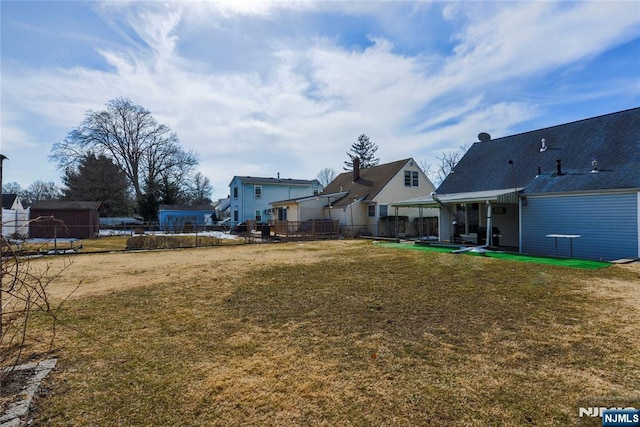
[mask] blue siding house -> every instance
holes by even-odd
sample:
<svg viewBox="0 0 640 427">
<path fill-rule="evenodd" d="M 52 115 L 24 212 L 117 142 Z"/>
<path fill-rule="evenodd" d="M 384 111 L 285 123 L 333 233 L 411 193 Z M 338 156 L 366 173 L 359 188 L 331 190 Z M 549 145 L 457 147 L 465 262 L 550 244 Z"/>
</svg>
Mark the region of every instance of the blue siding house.
<svg viewBox="0 0 640 427">
<path fill-rule="evenodd" d="M 440 240 L 457 241 L 504 247 L 531 254 L 601 260 L 633 259 L 640 258 L 640 108 L 627 110 L 492 140 L 486 132 L 479 135 L 480 142 L 474 143 L 432 196 L 403 203 L 440 207 Z"/>
<path fill-rule="evenodd" d="M 159 223 L 161 231 L 172 232 L 190 232 L 203 230 L 205 225 L 211 225 L 211 219 L 214 209 L 212 205 L 198 205 L 194 206 L 172 205 L 160 205 L 159 210 Z"/>
<path fill-rule="evenodd" d="M 287 200 L 316 195 L 322 191 L 322 187 L 318 180 L 306 180 L 286 178 L 270 178 L 243 176 L 234 176 L 229 185 L 230 189 L 230 215 L 232 227 L 241 222 L 249 221 L 266 222 L 275 219 L 272 212 L 271 203 L 276 201 Z"/>
</svg>

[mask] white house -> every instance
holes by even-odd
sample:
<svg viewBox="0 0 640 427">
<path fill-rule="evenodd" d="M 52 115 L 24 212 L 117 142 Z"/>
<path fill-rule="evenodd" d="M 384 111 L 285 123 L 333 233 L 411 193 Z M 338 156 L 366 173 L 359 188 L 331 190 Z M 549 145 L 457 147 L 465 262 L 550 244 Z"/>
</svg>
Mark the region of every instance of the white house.
<svg viewBox="0 0 640 427">
<path fill-rule="evenodd" d="M 396 212 L 389 206 L 394 202 L 420 196 L 434 191 L 434 186 L 413 159 L 409 158 L 368 168 L 360 168 L 355 158 L 353 170 L 339 175 L 317 196 L 282 200 L 271 204 L 279 219 L 286 219 L 290 221 L 305 221 L 311 219 L 327 219 L 338 220 L 341 228 L 351 235 L 362 234 L 381 236 L 395 236 L 396 232 L 418 236 L 427 233 L 427 218 L 436 218 L 439 210 L 418 208 L 405 211 L 401 214 L 408 216 L 408 222 L 396 230 L 395 218 Z"/>
<path fill-rule="evenodd" d="M 2 194 L 2 219 L 3 229 L 2 234 L 7 238 L 12 236 L 19 235 L 23 237 L 27 237 L 29 231 L 28 227 L 29 215 L 29 211 L 23 208 L 23 206 L 17 195 L 18 194 Z"/>
</svg>

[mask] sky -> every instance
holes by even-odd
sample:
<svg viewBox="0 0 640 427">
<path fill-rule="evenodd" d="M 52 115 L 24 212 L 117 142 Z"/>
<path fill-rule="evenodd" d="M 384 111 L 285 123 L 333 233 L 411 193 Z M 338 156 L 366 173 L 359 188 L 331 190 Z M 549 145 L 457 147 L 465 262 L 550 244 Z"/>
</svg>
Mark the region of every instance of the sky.
<svg viewBox="0 0 640 427">
<path fill-rule="evenodd" d="M 325 167 L 342 173 L 348 150 L 364 132 L 377 147 L 381 164 L 411 157 L 423 165 L 436 166 L 440 155 L 476 141 L 480 131 L 501 137 L 640 106 L 640 3 L 636 1 L 358 1 L 12 1 L 0 0 L 0 152 L 9 158 L 4 163 L 3 182 L 18 182 L 24 189 L 35 181 L 53 181 L 61 186 L 61 173 L 48 158 L 53 144 L 78 127 L 89 110 L 102 111 L 110 99 L 125 97 L 149 110 L 155 119 L 175 131 L 183 148 L 199 154 L 198 170 L 212 182 L 215 199 L 229 195 L 228 185 L 234 175 L 312 179 Z"/>
</svg>

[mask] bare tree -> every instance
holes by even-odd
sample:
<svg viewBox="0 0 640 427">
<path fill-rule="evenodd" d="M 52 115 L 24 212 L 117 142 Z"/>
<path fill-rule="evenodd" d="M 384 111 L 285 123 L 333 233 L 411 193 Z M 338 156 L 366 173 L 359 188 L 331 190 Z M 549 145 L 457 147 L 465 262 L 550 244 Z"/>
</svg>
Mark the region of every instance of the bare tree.
<svg viewBox="0 0 640 427">
<path fill-rule="evenodd" d="M 192 178 L 189 183 L 189 202 L 193 205 L 199 205 L 210 204 L 212 200 L 213 187 L 211 185 L 210 180 L 199 172 L 197 172 Z"/>
<path fill-rule="evenodd" d="M 184 183 L 178 180 L 189 174 L 198 162 L 197 155 L 190 151 L 184 151 L 180 145 L 177 135 L 164 125 L 158 124 L 149 111 L 126 98 L 117 98 L 108 102 L 106 110 L 100 111 L 88 111 L 85 118 L 77 129 L 70 131 L 65 140 L 55 143 L 50 154 L 50 159 L 56 162 L 59 168 L 64 169 L 79 162 L 89 151 L 109 157 L 126 175 L 134 191 L 136 199 L 139 204 L 144 198 L 146 188 L 160 189 L 165 184 L 180 185 Z"/>
<path fill-rule="evenodd" d="M 419 162 L 419 166 L 437 188 L 454 169 L 457 164 L 470 147 L 470 144 L 460 145 L 459 149 L 442 152 L 439 156 L 436 157 L 438 163 L 434 165 L 423 160 Z"/>
<path fill-rule="evenodd" d="M 35 181 L 24 191 L 22 198 L 23 205 L 31 205 L 36 202 L 44 200 L 58 200 L 62 195 L 62 191 L 60 187 L 53 182 Z"/>
<path fill-rule="evenodd" d="M 327 187 L 335 178 L 337 174 L 336 173 L 335 169 L 327 167 L 325 167 L 317 174 L 317 178 L 320 183 L 323 187 Z"/>
<path fill-rule="evenodd" d="M 23 192 L 24 191 L 19 183 L 15 182 L 7 182 L 9 183 L 4 183 L 2 186 L 2 193 L 7 194 L 16 194 L 20 196 Z"/>
</svg>

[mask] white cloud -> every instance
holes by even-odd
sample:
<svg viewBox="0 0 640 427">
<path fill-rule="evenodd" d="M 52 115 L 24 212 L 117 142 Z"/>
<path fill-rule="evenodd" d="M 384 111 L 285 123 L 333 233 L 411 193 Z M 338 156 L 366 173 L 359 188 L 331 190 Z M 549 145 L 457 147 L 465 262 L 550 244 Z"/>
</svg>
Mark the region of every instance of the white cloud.
<svg viewBox="0 0 640 427">
<path fill-rule="evenodd" d="M 284 31 L 278 24 L 282 11 L 300 13 L 301 21 L 313 23 L 314 11 L 323 10 L 349 15 L 388 16 L 394 4 L 382 2 L 227 2 L 107 2 L 99 12 L 124 39 L 124 44 L 104 43 L 95 46 L 110 69 L 104 71 L 80 64 L 66 68 L 3 67 L 3 97 L 18 107 L 21 116 L 3 117 L 3 145 L 12 146 L 30 140 L 48 154 L 48 148 L 20 124 L 31 111 L 59 133 L 48 137 L 51 143 L 79 124 L 87 110 L 100 110 L 108 100 L 123 95 L 150 110 L 156 119 L 176 131 L 184 146 L 201 154 L 200 170 L 213 181 L 217 196 L 224 196 L 233 174 L 313 178 L 322 167 L 341 169 L 348 148 L 364 132 L 380 147 L 377 154 L 385 162 L 412 156 L 418 161 L 475 140 L 477 133 L 485 130 L 496 137 L 508 134 L 514 126 L 542 111 L 538 106 L 518 97 L 520 82 L 590 58 L 639 34 L 637 13 L 630 11 L 633 2 L 609 4 L 598 2 L 570 3 L 529 2 L 428 4 L 428 13 L 440 12 L 456 29 L 454 51 L 447 57 L 402 52 L 395 40 L 369 33 L 371 45 L 365 48 L 314 32 L 299 33 Z M 243 66 L 234 70 L 219 63 L 228 58 L 210 58 L 212 49 L 186 41 L 205 28 L 221 28 L 236 28 L 239 34 L 217 33 L 215 43 L 227 46 Z M 264 19 L 260 34 L 247 25 L 245 19 Z M 241 43 L 237 38 L 261 38 L 257 43 Z M 195 54 L 185 55 L 186 48 L 194 49 Z"/>
<path fill-rule="evenodd" d="M 549 2 L 501 3 L 490 13 L 478 7 L 460 8 L 458 13 L 465 13 L 468 22 L 456 38 L 460 41 L 442 73 L 450 76 L 452 82 L 467 84 L 475 81 L 483 84 L 513 78 L 525 78 L 531 74 L 546 71 L 595 56 L 612 46 L 638 36 L 640 32 L 638 9 L 634 2 L 588 2 L 556 3 Z"/>
</svg>

